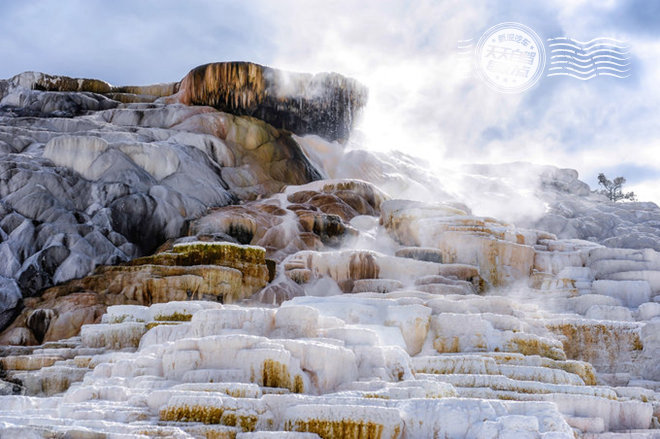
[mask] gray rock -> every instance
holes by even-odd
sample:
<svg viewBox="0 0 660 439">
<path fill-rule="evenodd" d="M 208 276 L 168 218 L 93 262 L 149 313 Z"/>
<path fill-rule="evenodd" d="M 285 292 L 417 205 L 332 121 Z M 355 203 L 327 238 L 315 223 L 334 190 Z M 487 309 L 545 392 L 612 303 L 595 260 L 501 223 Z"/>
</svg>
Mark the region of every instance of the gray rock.
<svg viewBox="0 0 660 439">
<path fill-rule="evenodd" d="M 96 111 L 108 109 L 116 107 L 120 103 L 98 94 L 85 92 L 81 93 L 69 92 L 49 92 L 26 90 L 19 90 L 4 96 L 0 104 L 10 109 L 14 114 L 25 117 L 72 117 L 83 114 L 89 111 Z"/>
<path fill-rule="evenodd" d="M 0 331 L 5 329 L 13 320 L 20 310 L 22 303 L 22 294 L 16 282 L 12 279 L 0 275 Z"/>
<path fill-rule="evenodd" d="M 83 247 L 83 243 L 87 243 L 89 247 L 84 248 L 88 251 L 79 251 L 93 260 L 95 265 L 114 265 L 128 259 L 126 255 L 122 252 L 99 231 L 98 230 L 94 230 L 79 241 L 79 248 Z M 77 250 L 72 247 L 72 251 Z"/>
<path fill-rule="evenodd" d="M 130 241 L 135 243 L 140 247 L 144 249 L 147 254 L 152 251 L 167 238 L 162 230 L 164 226 L 162 217 L 154 215 L 157 205 L 154 199 L 146 194 L 133 194 L 119 199 L 113 202 L 109 207 L 111 214 L 111 221 L 114 230 L 123 235 Z"/>
<path fill-rule="evenodd" d="M 20 269 L 21 265 L 15 255 L 10 245 L 6 242 L 2 242 L 0 245 L 0 264 L 0 276 L 9 277 L 13 277 L 16 272 Z"/>
<path fill-rule="evenodd" d="M 30 297 L 38 295 L 44 289 L 53 285 L 52 278 L 57 268 L 70 254 L 70 250 L 66 247 L 60 245 L 56 245 L 41 250 L 36 253 L 26 260 L 17 274 L 17 282 L 23 293 L 23 297 Z"/>
<path fill-rule="evenodd" d="M 25 297 L 37 295 L 49 286 L 87 275 L 98 265 L 120 263 L 151 252 L 167 240 L 181 237 L 189 221 L 203 214 L 210 208 L 239 202 L 239 197 L 251 199 L 278 192 L 287 184 L 303 184 L 321 177 L 291 135 L 255 119 L 224 114 L 207 107 L 191 107 L 176 103 L 120 103 L 103 95 L 108 93 L 131 102 L 130 92 L 155 93 L 149 100 L 175 93 L 179 85 L 119 89 L 101 81 L 60 77 L 28 72 L 0 83 L 0 239 L 1 275 L 12 278 Z M 333 122 L 345 123 L 345 115 L 333 114 Z"/>
<path fill-rule="evenodd" d="M 9 82 L 6 80 L 0 80 L 0 100 L 1 100 L 5 97 L 8 92 L 9 88 Z"/>
<path fill-rule="evenodd" d="M 579 180 L 577 171 L 570 169 L 560 169 L 550 166 L 540 166 L 527 163 L 511 163 L 499 165 L 474 165 L 467 168 L 470 172 L 489 177 L 495 177 L 495 181 L 508 181 L 511 187 L 518 189 L 522 188 L 535 189 L 534 196 L 538 205 L 543 205 L 545 211 L 527 218 L 523 215 L 513 219 L 516 225 L 550 232 L 564 239 L 582 239 L 594 241 L 607 246 L 637 249 L 650 248 L 660 251 L 660 208 L 653 203 L 611 202 L 602 195 L 592 192 L 587 184 Z M 522 212 L 530 202 L 521 200 Z M 505 195 L 507 188 L 500 188 Z M 517 210 L 514 204 L 511 210 Z"/>
<path fill-rule="evenodd" d="M 18 384 L 2 380 L 0 380 L 0 396 L 9 395 L 24 395 L 26 392 L 24 387 Z"/>
<path fill-rule="evenodd" d="M 27 326 L 32 332 L 36 338 L 37 342 L 41 343 L 47 331 L 51 321 L 56 317 L 55 312 L 51 309 L 37 309 L 32 311 L 27 318 Z"/>
<path fill-rule="evenodd" d="M 7 241 L 12 247 L 14 253 L 19 261 L 22 262 L 36 252 L 36 240 L 37 236 L 35 227 L 33 221 L 29 219 L 25 219 L 18 228 L 15 228 L 9 236 Z"/>
<path fill-rule="evenodd" d="M 90 273 L 95 267 L 94 261 L 92 259 L 81 253 L 71 252 L 69 256 L 60 264 L 52 276 L 52 281 L 55 285 L 69 280 L 83 277 Z"/>
<path fill-rule="evenodd" d="M 0 226 L 6 234 L 11 234 L 18 226 L 22 224 L 25 219 L 25 217 L 21 215 L 16 212 L 11 211 L 11 212 L 4 216 L 0 222 Z"/>
</svg>

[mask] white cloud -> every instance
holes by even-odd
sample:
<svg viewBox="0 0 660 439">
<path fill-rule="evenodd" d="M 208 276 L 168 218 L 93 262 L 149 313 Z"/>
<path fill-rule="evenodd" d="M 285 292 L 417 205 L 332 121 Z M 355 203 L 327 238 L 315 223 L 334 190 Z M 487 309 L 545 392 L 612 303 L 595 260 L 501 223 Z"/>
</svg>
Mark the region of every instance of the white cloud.
<svg viewBox="0 0 660 439">
<path fill-rule="evenodd" d="M 641 183 L 633 185 L 628 185 L 624 186 L 624 191 L 627 192 L 632 191 L 637 195 L 637 199 L 641 201 L 656 200 L 660 200 L 660 177 L 655 179 L 648 179 Z"/>
<path fill-rule="evenodd" d="M 467 5 L 463 2 L 422 2 L 416 7 L 404 8 L 402 2 L 370 2 L 355 4 L 347 2 L 315 3 L 309 7 L 293 7 L 294 2 L 270 12 L 278 20 L 290 20 L 297 24 L 274 37 L 287 42 L 277 46 L 275 64 L 295 70 L 337 70 L 356 77 L 370 86 L 370 101 L 362 127 L 366 133 L 367 147 L 380 150 L 394 148 L 436 160 L 499 162 L 522 160 L 575 168 L 593 185 L 598 172 L 632 164 L 653 168 L 660 175 L 660 160 L 652 147 L 660 138 L 660 128 L 655 121 L 660 103 L 660 89 L 654 85 L 660 72 L 659 41 L 632 34 L 616 26 L 622 2 L 559 2 L 555 16 L 541 7 L 525 7 L 526 16 L 516 16 L 517 21 L 538 22 L 539 18 L 547 20 L 544 37 L 567 35 L 582 39 L 610 36 L 630 40 L 636 58 L 633 67 L 634 77 L 626 81 L 604 78 L 583 82 L 566 78 L 543 78 L 537 89 L 520 95 L 504 95 L 494 92 L 477 82 L 461 82 L 455 71 L 454 45 L 458 39 L 477 36 L 490 26 L 508 18 L 493 2 L 481 1 Z M 322 26 L 314 17 L 329 17 Z M 508 11 L 516 12 L 516 3 Z"/>
<path fill-rule="evenodd" d="M 211 61 L 248 60 L 296 71 L 334 71 L 355 77 L 370 87 L 370 99 L 361 128 L 366 147 L 381 150 L 394 148 L 448 165 L 449 161 L 478 162 L 499 162 L 523 160 L 578 169 L 582 177 L 593 184 L 598 171 L 608 169 L 615 173 L 630 164 L 647 169 L 643 178 L 627 174 L 629 181 L 660 177 L 660 160 L 655 152 L 660 138 L 657 112 L 660 107 L 660 89 L 656 85 L 660 70 L 660 40 L 648 34 L 636 33 L 635 19 L 654 20 L 638 10 L 644 3 L 627 1 L 556 1 L 552 6 L 526 1 L 498 2 L 483 0 L 467 3 L 460 0 L 407 2 L 403 0 L 238 2 L 234 1 L 116 1 L 109 3 L 95 0 L 63 2 L 45 0 L 1 3 L 0 76 L 6 77 L 28 69 L 64 74 L 98 77 L 116 83 L 143 83 L 179 80 L 191 67 Z M 465 81 L 457 73 L 456 40 L 477 37 L 487 28 L 501 21 L 518 21 L 533 27 L 543 37 L 566 35 L 581 39 L 609 36 L 630 40 L 635 56 L 634 77 L 625 82 L 600 78 L 586 82 L 545 77 L 536 89 L 519 95 L 502 95 L 475 81 Z"/>
</svg>

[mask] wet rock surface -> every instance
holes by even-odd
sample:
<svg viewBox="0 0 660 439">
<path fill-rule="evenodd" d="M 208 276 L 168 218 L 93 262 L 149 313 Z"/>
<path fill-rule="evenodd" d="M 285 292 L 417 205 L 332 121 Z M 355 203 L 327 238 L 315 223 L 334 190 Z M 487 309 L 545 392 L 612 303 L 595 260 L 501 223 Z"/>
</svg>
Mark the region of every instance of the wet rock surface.
<svg viewBox="0 0 660 439">
<path fill-rule="evenodd" d="M 357 236 L 358 232 L 350 223 L 353 218 L 363 215 L 375 217 L 379 214 L 381 204 L 388 196 L 372 185 L 365 182 L 353 180 L 337 181 L 326 180 L 301 186 L 288 186 L 284 193 L 264 200 L 248 202 L 237 206 L 228 206 L 214 209 L 191 223 L 189 233 L 200 240 L 226 239 L 245 244 L 259 245 L 266 248 L 268 257 L 278 261 L 299 250 L 335 248 Z"/>
</svg>

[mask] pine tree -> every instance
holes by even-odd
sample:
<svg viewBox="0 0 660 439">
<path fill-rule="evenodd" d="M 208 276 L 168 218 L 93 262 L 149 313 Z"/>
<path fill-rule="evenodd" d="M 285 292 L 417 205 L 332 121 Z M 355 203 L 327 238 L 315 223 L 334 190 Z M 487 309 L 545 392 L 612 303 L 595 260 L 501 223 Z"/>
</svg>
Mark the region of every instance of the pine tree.
<svg viewBox="0 0 660 439">
<path fill-rule="evenodd" d="M 625 177 L 617 177 L 610 181 L 603 172 L 598 175 L 598 182 L 604 189 L 599 190 L 598 192 L 608 197 L 608 199 L 615 202 L 621 200 L 637 201 L 636 194 L 633 192 L 623 193 L 622 188 L 626 181 Z"/>
</svg>

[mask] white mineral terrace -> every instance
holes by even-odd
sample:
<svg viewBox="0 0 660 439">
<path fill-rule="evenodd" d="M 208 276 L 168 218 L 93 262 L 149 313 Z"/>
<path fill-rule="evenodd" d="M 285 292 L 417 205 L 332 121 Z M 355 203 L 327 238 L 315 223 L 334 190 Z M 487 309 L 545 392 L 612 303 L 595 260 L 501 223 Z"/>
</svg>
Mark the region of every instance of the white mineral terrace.
<svg viewBox="0 0 660 439">
<path fill-rule="evenodd" d="M 538 264 L 547 264 L 546 276 L 534 286 L 493 289 L 483 295 L 462 284 L 466 291 L 442 290 L 442 280 L 460 282 L 457 276 L 429 278 L 437 264 L 375 254 L 387 277 L 400 279 L 378 284 L 381 291 L 319 297 L 299 296 L 276 307 L 244 306 L 195 301 L 140 306 L 122 305 L 109 307 L 100 324 L 83 326 L 80 337 L 44 345 L 27 355 L 6 356 L 0 360 L 10 375 L 21 380 L 31 396 L 1 396 L 0 422 L 3 437 L 37 438 L 52 430 L 76 437 L 146 437 L 433 438 L 618 438 L 657 437 L 660 405 L 657 361 L 660 342 L 660 304 L 654 301 L 660 285 L 653 281 L 653 271 L 636 269 L 656 264 L 657 253 L 583 246 L 584 242 L 556 241 L 537 251 Z M 322 272 L 325 256 L 339 281 L 352 251 L 302 256 L 317 272 Z M 412 271 L 428 279 L 422 285 L 437 285 L 429 292 L 403 283 Z M 566 359 L 575 351 L 591 362 Z M 570 265 L 581 258 L 584 266 Z"/>
<path fill-rule="evenodd" d="M 399 244 L 390 254 L 361 249 L 295 252 L 281 263 L 283 274 L 304 284 L 308 295 L 295 297 L 276 307 L 251 302 L 230 305 L 201 301 L 170 302 L 150 306 L 124 305 L 110 306 L 99 324 L 82 326 L 80 336 L 34 348 L 18 347 L 0 360 L 8 381 L 19 380 L 25 388 L 25 395 L 0 396 L 2 437 L 44 437 L 57 432 L 73 437 L 182 437 L 462 438 L 658 438 L 660 323 L 660 257 L 656 251 L 608 248 L 583 240 L 559 240 L 547 233 L 522 229 L 446 207 L 395 200 L 381 203 L 381 224 L 356 219 L 362 234 L 391 234 Z M 341 294 L 337 284 L 353 281 L 353 294 Z M 335 286 L 321 291 L 322 280 Z M 441 261 L 420 260 L 420 255 Z"/>
</svg>

